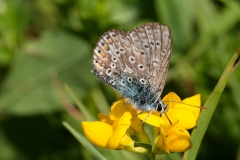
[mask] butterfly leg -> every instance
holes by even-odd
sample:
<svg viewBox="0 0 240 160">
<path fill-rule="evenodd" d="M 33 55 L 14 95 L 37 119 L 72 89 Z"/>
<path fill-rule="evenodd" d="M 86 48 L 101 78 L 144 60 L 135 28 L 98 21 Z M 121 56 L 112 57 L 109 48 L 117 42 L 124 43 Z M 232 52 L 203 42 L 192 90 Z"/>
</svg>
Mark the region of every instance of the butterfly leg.
<svg viewBox="0 0 240 160">
<path fill-rule="evenodd" d="M 163 113 L 167 118 L 171 126 L 172 124 L 172 123 L 166 112 L 167 112 L 168 105 L 166 105 L 166 109 L 164 113 L 163 111 Z M 161 115 L 161 114 L 160 113 L 160 115 Z"/>
<path fill-rule="evenodd" d="M 144 119 L 141 124 L 142 125 L 147 119 L 151 114 L 153 110 L 152 109 L 149 113 Z"/>
<path fill-rule="evenodd" d="M 121 117 L 124 113 L 126 111 L 126 107 L 127 103 L 125 101 L 123 104 L 123 109 L 122 114 L 118 117 Z"/>
<path fill-rule="evenodd" d="M 131 120 L 135 118 L 139 115 L 145 112 L 143 111 L 140 112 L 136 114 L 136 115 L 131 118 Z"/>
<path fill-rule="evenodd" d="M 166 113 L 164 113 L 168 120 L 170 124 L 171 126 L 172 124 L 172 123 L 170 119 L 169 118 Z"/>
</svg>

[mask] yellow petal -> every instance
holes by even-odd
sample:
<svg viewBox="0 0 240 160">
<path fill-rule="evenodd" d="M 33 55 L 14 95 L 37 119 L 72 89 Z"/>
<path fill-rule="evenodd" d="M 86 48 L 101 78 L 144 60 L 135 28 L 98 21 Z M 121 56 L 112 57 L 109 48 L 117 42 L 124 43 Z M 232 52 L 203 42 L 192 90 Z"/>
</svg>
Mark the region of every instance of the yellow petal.
<svg viewBox="0 0 240 160">
<path fill-rule="evenodd" d="M 113 132 L 107 143 L 107 147 L 110 149 L 116 149 L 119 145 L 119 144 L 123 137 L 126 133 L 127 129 L 129 128 L 131 124 L 131 120 L 132 116 L 130 112 L 126 111 L 128 112 L 124 112 L 122 116 L 121 116 L 115 120 L 113 126 L 112 125 Z"/>
<path fill-rule="evenodd" d="M 135 135 L 137 139 L 137 141 L 139 141 L 145 143 L 151 143 L 149 138 L 144 129 L 142 123 L 141 125 L 142 121 L 137 117 L 133 118 L 131 122 L 132 122 L 130 128 L 135 132 L 129 132 L 129 129 L 128 131 L 129 135 Z"/>
<path fill-rule="evenodd" d="M 124 113 L 125 109 L 123 103 L 124 105 L 124 101 L 123 100 L 119 100 L 115 102 L 114 102 L 112 106 L 111 107 L 110 111 L 109 116 L 111 120 L 115 120 L 116 118 L 120 116 Z"/>
<path fill-rule="evenodd" d="M 121 145 L 126 146 L 134 142 L 129 136 L 125 134 L 121 140 L 120 143 Z"/>
<path fill-rule="evenodd" d="M 155 138 L 157 138 L 157 141 L 155 145 L 155 151 L 157 154 L 170 153 L 169 150 L 169 149 L 166 139 L 166 135 L 162 127 L 154 127 Z M 159 134 L 157 137 L 156 133 L 160 133 Z M 157 131 L 158 130 L 160 131 Z"/>
<path fill-rule="evenodd" d="M 98 121 L 94 121 L 96 122 L 82 122 L 82 127 L 85 134 L 88 139 L 94 144 L 101 147 L 106 147 L 106 145 L 109 139 L 113 132 L 112 127 L 109 125 L 105 123 Z"/>
<path fill-rule="evenodd" d="M 176 102 L 180 102 L 181 100 L 179 96 L 173 92 L 171 92 L 165 96 L 162 100 L 163 103 L 164 101 L 164 104 L 168 106 L 173 107 L 178 103 Z"/>
<path fill-rule="evenodd" d="M 167 113 L 167 116 L 168 114 L 170 120 L 173 119 L 178 119 L 179 121 L 178 126 L 186 129 L 190 129 L 194 127 L 196 124 L 196 119 L 192 111 L 186 109 L 176 108 L 171 110 L 170 109 Z"/>
<path fill-rule="evenodd" d="M 182 128 L 177 128 L 173 130 L 172 130 L 169 134 L 166 140 L 168 145 L 171 152 L 183 152 L 191 148 L 192 145 L 191 144 L 190 136 L 188 132 L 184 129 Z"/>
<path fill-rule="evenodd" d="M 134 131 L 139 133 L 143 132 L 143 126 L 140 124 L 142 123 L 140 119 L 137 117 L 133 117 L 131 121 L 131 127 Z"/>
<path fill-rule="evenodd" d="M 99 113 L 98 116 L 101 122 L 102 122 L 112 125 L 114 121 L 113 121 L 109 118 L 110 117 L 102 113 Z"/>
<path fill-rule="evenodd" d="M 121 116 L 115 120 L 113 125 L 112 126 L 113 130 L 114 130 L 118 127 L 124 125 L 128 126 L 129 128 L 131 124 L 131 122 L 132 116 L 130 112 L 126 111 L 128 112 L 124 112 L 122 116 Z"/>
<path fill-rule="evenodd" d="M 129 135 L 133 135 L 135 132 L 132 128 L 128 128 L 127 132 Z"/>
<path fill-rule="evenodd" d="M 167 119 L 165 114 L 163 114 L 162 116 L 163 120 L 164 118 L 166 122 L 165 125 L 162 126 L 165 133 L 167 134 L 173 129 L 177 127 L 178 127 L 179 123 L 179 119 L 175 118 L 176 117 L 171 117 L 171 119 L 168 120 L 168 119 Z M 170 124 L 169 120 L 172 122 Z"/>
<path fill-rule="evenodd" d="M 131 112 L 132 116 L 135 116 L 137 114 L 137 110 L 133 108 L 131 104 L 126 104 L 126 111 L 127 111 Z"/>
<path fill-rule="evenodd" d="M 106 146 L 108 146 L 106 147 L 113 150 L 116 149 L 118 147 L 120 142 L 126 133 L 126 131 L 129 127 L 130 126 L 123 125 L 118 127 L 113 131 L 113 133 L 109 139 Z"/>
<path fill-rule="evenodd" d="M 185 108 L 192 111 L 193 112 L 196 119 L 197 120 L 199 116 L 200 112 L 200 108 L 197 108 L 202 106 L 201 105 L 201 96 L 202 95 L 198 94 L 197 95 L 184 99 L 182 102 L 186 104 L 184 108 Z M 194 106 L 189 106 L 192 105 Z M 194 107 L 195 105 L 196 107 Z M 191 105 L 188 105 L 189 104 Z"/>
<path fill-rule="evenodd" d="M 159 127 L 161 125 L 165 124 L 165 123 L 164 119 L 157 115 L 153 114 L 149 114 L 148 112 L 144 112 L 144 113 L 139 114 L 137 117 L 146 123 L 156 127 Z"/>
</svg>

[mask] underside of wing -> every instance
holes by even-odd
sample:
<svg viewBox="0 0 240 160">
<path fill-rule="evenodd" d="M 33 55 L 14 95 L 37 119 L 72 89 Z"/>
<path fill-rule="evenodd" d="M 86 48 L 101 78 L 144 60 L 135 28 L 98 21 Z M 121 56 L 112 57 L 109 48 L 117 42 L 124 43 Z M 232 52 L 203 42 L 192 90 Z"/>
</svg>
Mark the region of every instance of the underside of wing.
<svg viewBox="0 0 240 160">
<path fill-rule="evenodd" d="M 167 26 L 156 23 L 149 23 L 138 27 L 126 33 L 120 30 L 112 30 L 101 36 L 94 50 L 93 61 L 94 68 L 92 72 L 101 80 L 105 83 L 111 86 L 119 92 L 121 96 L 126 97 L 134 101 L 141 101 L 143 98 L 146 103 L 151 103 L 161 95 L 165 83 L 171 52 L 171 35 L 170 30 Z"/>
<path fill-rule="evenodd" d="M 143 55 L 145 55 L 144 67 L 145 65 L 147 69 L 147 75 L 146 80 L 147 78 L 148 82 L 154 91 L 155 92 L 160 95 L 162 92 L 165 82 L 169 64 L 169 60 L 171 55 L 172 45 L 171 36 L 171 32 L 168 26 L 157 23 L 147 23 L 132 30 L 132 31 L 128 32 L 128 36 L 129 35 L 133 41 L 133 42 L 138 48 Z"/>
</svg>

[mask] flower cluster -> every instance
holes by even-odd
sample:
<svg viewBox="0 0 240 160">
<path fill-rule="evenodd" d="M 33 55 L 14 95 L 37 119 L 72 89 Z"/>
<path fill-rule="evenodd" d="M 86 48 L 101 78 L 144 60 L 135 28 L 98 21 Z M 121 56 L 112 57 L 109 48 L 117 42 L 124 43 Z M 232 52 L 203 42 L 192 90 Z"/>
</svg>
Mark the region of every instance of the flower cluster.
<svg viewBox="0 0 240 160">
<path fill-rule="evenodd" d="M 175 93 L 171 92 L 161 100 L 168 106 L 168 111 L 164 114 L 154 111 L 149 115 L 148 111 L 147 113 L 136 114 L 142 111 L 134 110 L 131 105 L 125 103 L 124 100 L 119 100 L 114 103 L 111 107 L 110 111 L 109 116 L 99 112 L 99 117 L 100 121 L 90 122 L 82 122 L 82 126 L 85 134 L 88 139 L 94 144 L 98 146 L 114 150 L 119 149 L 126 150 L 138 153 L 149 153 L 154 152 L 155 154 L 159 154 L 175 152 L 183 152 L 191 148 L 191 144 L 190 135 L 187 130 L 193 128 L 196 124 L 200 112 L 200 108 L 191 106 L 200 106 L 200 96 L 199 94 L 186 99 L 182 101 Z M 149 137 L 146 133 L 142 124 L 142 121 L 154 127 L 154 141 L 152 145 Z"/>
</svg>

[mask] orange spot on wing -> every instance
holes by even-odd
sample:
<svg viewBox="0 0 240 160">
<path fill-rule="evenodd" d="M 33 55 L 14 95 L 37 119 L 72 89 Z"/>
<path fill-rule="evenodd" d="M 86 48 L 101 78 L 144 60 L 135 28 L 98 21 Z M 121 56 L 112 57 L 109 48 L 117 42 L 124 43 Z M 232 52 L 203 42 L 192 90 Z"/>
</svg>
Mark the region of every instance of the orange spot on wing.
<svg viewBox="0 0 240 160">
<path fill-rule="evenodd" d="M 106 56 L 107 55 L 103 52 L 101 52 L 100 55 L 101 58 L 105 58 Z"/>
<path fill-rule="evenodd" d="M 108 42 L 110 44 L 113 42 L 112 39 L 109 39 Z"/>
<path fill-rule="evenodd" d="M 97 63 L 96 65 L 99 69 L 100 67 L 101 69 L 102 65 L 101 63 Z"/>
<path fill-rule="evenodd" d="M 104 47 L 104 50 L 108 50 L 109 48 L 108 44 L 107 46 L 106 44 Z"/>
</svg>

